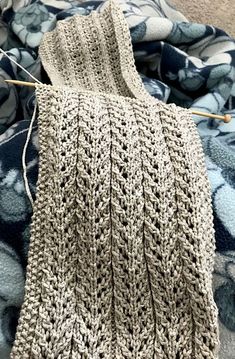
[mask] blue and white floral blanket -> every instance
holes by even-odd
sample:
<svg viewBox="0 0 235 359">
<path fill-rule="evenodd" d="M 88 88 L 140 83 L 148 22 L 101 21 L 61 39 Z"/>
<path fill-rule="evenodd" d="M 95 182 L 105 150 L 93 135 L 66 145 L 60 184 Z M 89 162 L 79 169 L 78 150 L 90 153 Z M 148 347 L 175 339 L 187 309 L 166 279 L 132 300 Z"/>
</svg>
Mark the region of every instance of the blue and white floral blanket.
<svg viewBox="0 0 235 359">
<path fill-rule="evenodd" d="M 195 117 L 204 147 L 209 178 L 211 182 L 217 250 L 214 278 L 214 294 L 219 310 L 221 345 L 220 359 L 235 359 L 235 351 L 235 42 L 224 31 L 208 26 L 190 23 L 164 0 L 118 0 L 129 23 L 137 67 L 148 91 L 154 96 L 166 102 L 173 102 L 184 107 L 198 109 L 207 112 L 232 114 L 233 119 L 228 125 L 218 121 Z M 5 84 L 4 79 L 31 80 L 28 76 L 5 57 L 0 54 L 0 359 L 8 358 L 14 338 L 20 307 L 23 299 L 25 274 L 32 208 L 27 196 L 23 179 L 22 154 L 34 105 L 34 93 L 32 88 Z M 58 20 L 68 18 L 77 13 L 84 15 L 95 9 L 102 11 L 103 1 L 61 0 L 0 0 L 0 47 L 38 79 L 48 84 L 48 78 L 41 66 L 37 51 L 43 34 L 55 27 Z M 29 185 L 34 197 L 38 172 L 38 147 L 37 124 L 35 121 L 26 157 Z"/>
</svg>

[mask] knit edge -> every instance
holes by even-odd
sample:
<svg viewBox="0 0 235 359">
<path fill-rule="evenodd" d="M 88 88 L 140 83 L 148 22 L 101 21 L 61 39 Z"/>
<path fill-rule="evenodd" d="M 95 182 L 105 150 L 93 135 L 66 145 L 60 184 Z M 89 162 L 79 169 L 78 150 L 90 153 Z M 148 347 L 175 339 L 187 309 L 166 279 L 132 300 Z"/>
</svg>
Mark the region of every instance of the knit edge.
<svg viewBox="0 0 235 359">
<path fill-rule="evenodd" d="M 26 358 L 30 359 L 32 354 L 31 351 L 31 347 L 32 341 L 29 340 L 29 332 L 31 333 L 34 341 L 34 329 L 36 328 L 37 320 L 37 316 L 34 315 L 36 318 L 34 322 L 34 326 L 31 325 L 27 331 L 27 319 L 30 306 L 33 313 L 34 310 L 38 311 L 37 300 L 41 291 L 39 285 L 36 291 L 36 298 L 31 296 L 32 292 L 35 294 L 35 288 L 34 286 L 35 282 L 34 277 L 39 277 L 42 273 L 37 269 L 40 269 L 40 265 L 35 268 L 34 262 L 35 256 L 44 251 L 44 244 L 39 240 L 37 240 L 38 228 L 40 225 L 41 219 L 35 215 L 38 213 L 44 213 L 45 217 L 45 204 L 43 199 L 43 195 L 45 188 L 44 182 L 47 177 L 47 162 L 46 155 L 47 151 L 45 151 L 47 144 L 46 135 L 48 126 L 47 125 L 48 116 L 44 116 L 40 110 L 38 117 L 39 139 L 39 171 L 37 185 L 36 199 L 33 206 L 33 214 L 30 228 L 31 240 L 29 246 L 29 250 L 28 261 L 26 269 L 26 275 L 24 299 L 21 309 L 19 320 L 16 332 L 16 336 L 10 356 L 11 359 L 18 359 L 22 354 Z M 51 102 L 51 98 L 48 98 L 44 89 L 50 85 L 36 84 L 36 97 L 38 102 L 45 104 L 48 99 L 49 105 Z M 43 261 L 43 256 L 41 256 L 39 260 Z M 29 324 L 33 324 L 31 320 Z"/>
</svg>

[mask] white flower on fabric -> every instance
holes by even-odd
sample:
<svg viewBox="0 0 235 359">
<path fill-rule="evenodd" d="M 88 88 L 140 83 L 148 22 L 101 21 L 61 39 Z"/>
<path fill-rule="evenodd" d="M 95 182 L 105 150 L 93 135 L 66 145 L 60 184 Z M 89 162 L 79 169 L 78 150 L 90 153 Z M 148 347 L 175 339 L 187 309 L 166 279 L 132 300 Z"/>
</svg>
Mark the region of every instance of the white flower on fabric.
<svg viewBox="0 0 235 359">
<path fill-rule="evenodd" d="M 24 44 L 32 48 L 38 47 L 41 41 L 41 39 L 44 33 L 49 31 L 53 29 L 55 25 L 56 21 L 56 16 L 53 14 L 48 12 L 47 8 L 43 5 L 39 4 L 35 2 L 31 5 L 25 8 L 20 9 L 15 15 L 14 19 L 12 23 L 12 29 L 22 42 Z"/>
</svg>

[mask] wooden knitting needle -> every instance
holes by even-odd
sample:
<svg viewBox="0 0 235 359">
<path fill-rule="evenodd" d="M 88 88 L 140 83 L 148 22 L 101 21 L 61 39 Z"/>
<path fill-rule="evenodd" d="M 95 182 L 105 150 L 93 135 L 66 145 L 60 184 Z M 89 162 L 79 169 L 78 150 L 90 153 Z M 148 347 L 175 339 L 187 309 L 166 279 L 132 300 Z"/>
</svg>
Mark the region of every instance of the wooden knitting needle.
<svg viewBox="0 0 235 359">
<path fill-rule="evenodd" d="M 31 82 L 22 81 L 16 80 L 5 80 L 5 82 L 13 84 L 18 85 L 24 86 L 35 87 L 35 83 Z"/>
<path fill-rule="evenodd" d="M 209 118 L 213 118 L 222 120 L 226 123 L 228 123 L 230 122 L 232 117 L 228 114 L 224 115 L 220 115 L 208 113 L 197 111 L 192 111 L 192 114 L 200 116 Z M 17 85 L 21 85 L 26 86 L 35 87 L 35 83 L 31 82 L 28 82 L 16 80 L 5 80 L 5 82 Z"/>
<path fill-rule="evenodd" d="M 222 115 L 220 115 L 208 113 L 197 111 L 192 111 L 192 114 L 196 115 L 210 118 L 214 118 L 222 120 L 226 123 L 229 123 L 231 121 L 232 117 L 232 116 L 228 114 Z"/>
</svg>

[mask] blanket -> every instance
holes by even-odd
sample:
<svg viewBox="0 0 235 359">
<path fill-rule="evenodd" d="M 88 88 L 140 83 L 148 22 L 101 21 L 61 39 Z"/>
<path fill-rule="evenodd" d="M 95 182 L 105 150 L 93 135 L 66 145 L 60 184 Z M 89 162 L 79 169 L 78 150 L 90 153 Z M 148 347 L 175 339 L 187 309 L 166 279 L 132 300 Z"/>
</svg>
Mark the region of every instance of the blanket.
<svg viewBox="0 0 235 359">
<path fill-rule="evenodd" d="M 233 119 L 228 125 L 216 120 L 194 117 L 203 145 L 212 194 L 217 254 L 214 275 L 214 297 L 219 310 L 221 348 L 220 359 L 232 359 L 235 351 L 235 218 L 233 214 L 235 209 L 235 42 L 223 31 L 207 25 L 189 23 L 185 17 L 163 0 L 145 0 L 125 1 L 119 0 L 120 5 L 128 22 L 131 34 L 137 69 L 141 75 L 145 87 L 151 95 L 167 103 L 175 103 L 183 107 L 216 113 L 231 114 Z M 22 155 L 35 102 L 34 88 L 13 86 L 5 83 L 5 79 L 31 80 L 26 74 L 6 57 L 0 56 L 0 63 L 0 209 L 0 324 L 0 355 L 2 359 L 8 358 L 14 339 L 18 317 L 24 294 L 24 286 L 28 247 L 30 236 L 29 228 L 32 214 L 32 207 L 25 190 L 22 165 Z M 93 10 L 102 11 L 105 5 L 104 1 L 52 0 L 35 1 L 25 0 L 2 0 L 0 6 L 1 13 L 0 30 L 0 46 L 13 59 L 19 63 L 43 83 L 50 83 L 41 65 L 38 50 L 43 34 L 53 29 L 58 21 L 67 19 L 75 14 L 87 15 Z M 38 150 L 37 121 L 35 121 L 26 154 L 27 174 L 30 189 L 34 199 L 38 172 Z"/>
</svg>

